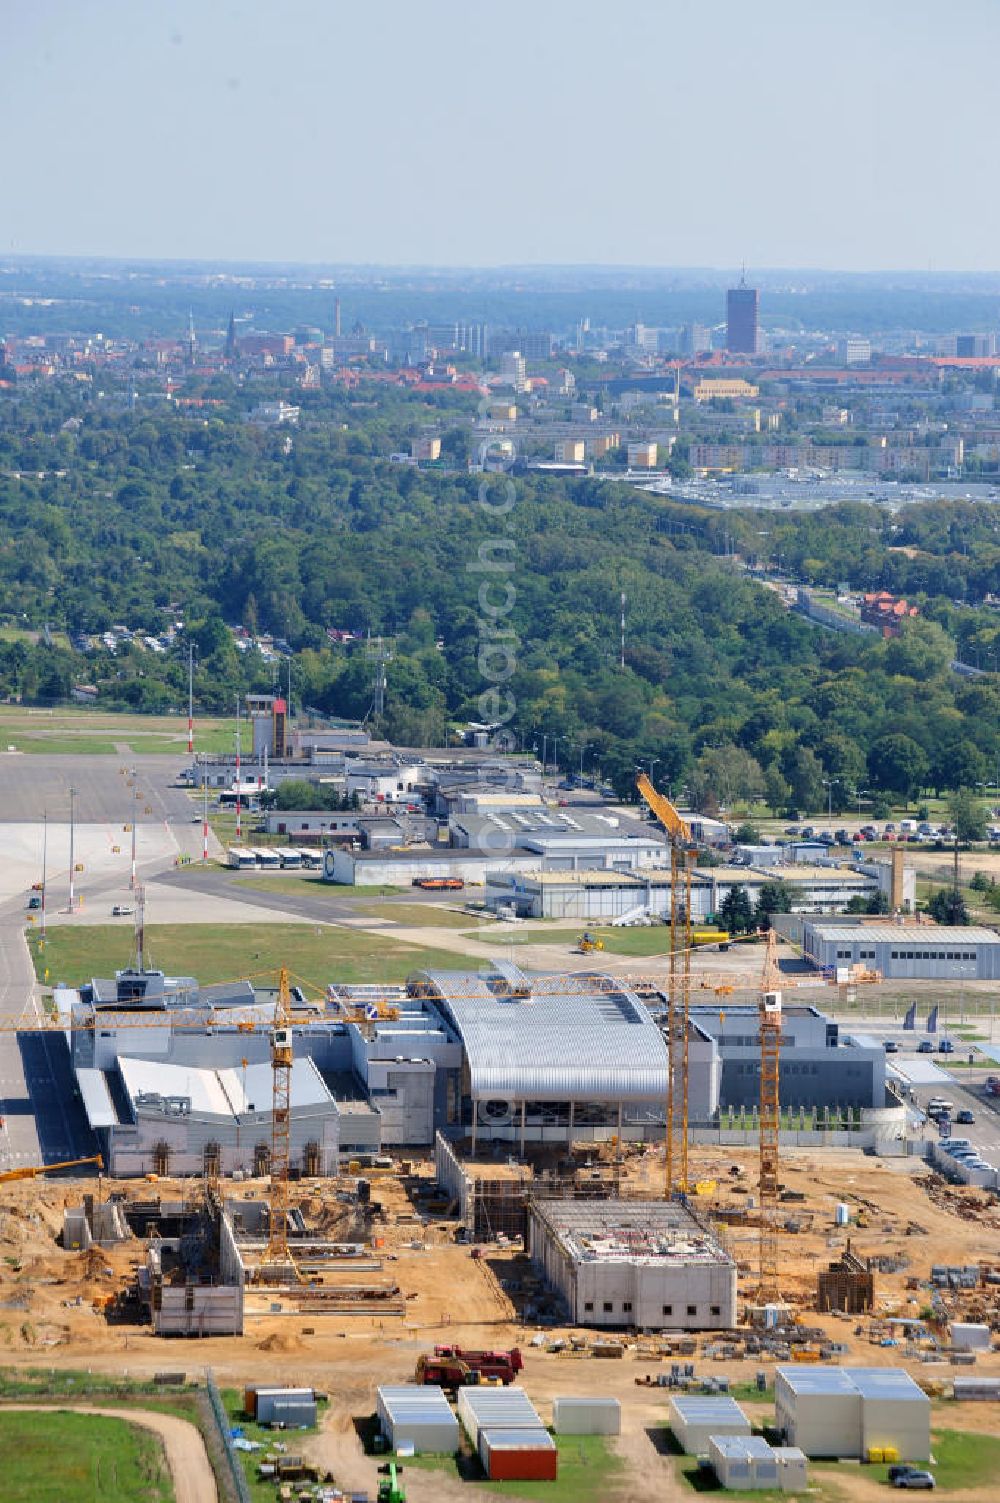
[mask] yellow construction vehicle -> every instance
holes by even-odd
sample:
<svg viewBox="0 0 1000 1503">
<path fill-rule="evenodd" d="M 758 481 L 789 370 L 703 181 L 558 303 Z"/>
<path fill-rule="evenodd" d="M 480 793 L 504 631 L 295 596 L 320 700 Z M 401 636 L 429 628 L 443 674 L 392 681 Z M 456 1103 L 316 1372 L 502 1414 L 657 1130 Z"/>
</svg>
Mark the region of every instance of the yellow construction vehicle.
<svg viewBox="0 0 1000 1503">
<path fill-rule="evenodd" d="M 99 1154 L 68 1161 L 62 1161 L 40 1166 L 28 1166 L 0 1172 L 0 1183 L 31 1179 L 61 1170 L 79 1167 L 89 1164 L 96 1164 L 99 1173 L 103 1170 L 103 1157 Z"/>
<path fill-rule="evenodd" d="M 580 939 L 576 948 L 579 953 L 586 954 L 596 951 L 601 952 L 605 950 L 605 944 L 603 939 L 588 932 L 585 932 Z"/>
</svg>

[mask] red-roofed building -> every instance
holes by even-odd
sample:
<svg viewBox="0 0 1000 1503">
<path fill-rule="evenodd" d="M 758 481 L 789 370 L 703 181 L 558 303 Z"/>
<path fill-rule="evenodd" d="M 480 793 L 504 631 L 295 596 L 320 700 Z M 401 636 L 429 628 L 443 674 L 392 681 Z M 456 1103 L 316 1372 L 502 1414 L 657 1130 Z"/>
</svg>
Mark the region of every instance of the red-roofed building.
<svg viewBox="0 0 1000 1503">
<path fill-rule="evenodd" d="M 863 622 L 878 629 L 884 638 L 899 637 L 903 622 L 919 616 L 919 608 L 884 591 L 866 593 L 862 598 L 861 609 L 861 618 Z"/>
</svg>

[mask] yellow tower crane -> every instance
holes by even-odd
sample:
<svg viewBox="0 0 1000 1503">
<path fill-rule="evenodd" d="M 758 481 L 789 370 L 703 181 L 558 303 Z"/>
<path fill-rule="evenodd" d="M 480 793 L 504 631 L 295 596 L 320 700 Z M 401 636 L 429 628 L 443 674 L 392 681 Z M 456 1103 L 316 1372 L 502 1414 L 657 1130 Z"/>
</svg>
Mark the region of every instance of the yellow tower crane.
<svg viewBox="0 0 1000 1503">
<path fill-rule="evenodd" d="M 667 797 L 656 790 L 647 776 L 640 772 L 635 783 L 640 795 L 668 834 L 671 853 L 671 893 L 669 975 L 667 999 L 668 1083 L 666 1113 L 666 1193 L 685 1192 L 688 1186 L 689 1046 L 689 1017 L 691 982 L 691 892 L 695 847 L 690 827 Z"/>
<path fill-rule="evenodd" d="M 272 1123 L 269 1201 L 269 1241 L 256 1275 L 263 1281 L 298 1279 L 299 1274 L 289 1247 L 288 1226 L 292 1075 L 294 1058 L 289 972 L 282 966 L 279 976 L 279 985 L 271 1037 L 271 1057 L 273 1077 Z"/>
<path fill-rule="evenodd" d="M 98 1173 L 103 1171 L 103 1157 L 99 1154 L 71 1160 L 56 1162 L 39 1166 L 24 1166 L 0 1172 L 0 1183 L 31 1179 L 55 1172 L 93 1164 L 97 1166 Z"/>
<path fill-rule="evenodd" d="M 778 1298 L 778 1260 L 777 1237 L 780 1107 L 779 1096 L 782 994 L 779 988 L 780 974 L 777 961 L 775 930 L 768 929 L 759 1003 L 760 1052 L 759 1136 L 759 1274 L 758 1297 L 762 1304 Z"/>
</svg>

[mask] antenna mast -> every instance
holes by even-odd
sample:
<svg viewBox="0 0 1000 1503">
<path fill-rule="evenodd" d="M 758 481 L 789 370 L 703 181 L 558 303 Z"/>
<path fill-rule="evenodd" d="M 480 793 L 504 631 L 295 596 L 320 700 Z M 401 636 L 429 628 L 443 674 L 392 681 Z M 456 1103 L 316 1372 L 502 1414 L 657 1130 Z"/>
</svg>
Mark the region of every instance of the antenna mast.
<svg viewBox="0 0 1000 1503">
<path fill-rule="evenodd" d="M 189 646 L 189 698 L 188 721 L 188 754 L 192 755 L 194 751 L 193 710 L 193 641 Z"/>
</svg>

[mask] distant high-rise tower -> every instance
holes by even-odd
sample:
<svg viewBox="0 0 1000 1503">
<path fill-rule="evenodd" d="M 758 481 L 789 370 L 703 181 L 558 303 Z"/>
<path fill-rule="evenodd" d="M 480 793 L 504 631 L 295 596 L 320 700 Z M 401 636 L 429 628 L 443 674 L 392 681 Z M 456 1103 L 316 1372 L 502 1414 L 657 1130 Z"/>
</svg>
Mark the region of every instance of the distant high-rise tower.
<svg viewBox="0 0 1000 1503">
<path fill-rule="evenodd" d="M 756 354 L 758 350 L 758 322 L 759 290 L 747 286 L 744 270 L 738 287 L 727 291 L 727 350 L 732 353 Z"/>
<path fill-rule="evenodd" d="M 189 323 L 187 341 L 187 351 L 188 363 L 193 366 L 195 363 L 197 352 L 197 343 L 193 315 L 193 310 L 189 310 Z"/>
<path fill-rule="evenodd" d="M 342 330 L 341 319 L 341 301 L 338 296 L 334 302 L 334 337 L 340 338 Z"/>
<path fill-rule="evenodd" d="M 237 346 L 235 316 L 233 312 L 231 312 L 228 325 L 227 334 L 224 351 L 225 359 L 230 360 L 235 359 L 237 352 Z"/>
</svg>

